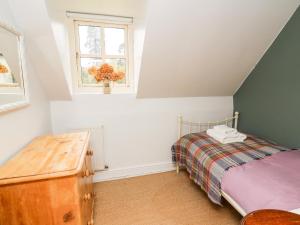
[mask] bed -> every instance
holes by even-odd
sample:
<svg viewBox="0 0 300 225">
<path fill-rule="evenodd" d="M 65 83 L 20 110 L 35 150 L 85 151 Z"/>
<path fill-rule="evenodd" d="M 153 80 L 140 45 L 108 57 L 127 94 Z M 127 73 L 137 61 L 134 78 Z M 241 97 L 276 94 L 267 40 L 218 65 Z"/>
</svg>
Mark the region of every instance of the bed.
<svg viewBox="0 0 300 225">
<path fill-rule="evenodd" d="M 222 206 L 222 198 L 226 199 L 242 216 L 255 210 L 267 208 L 278 209 L 300 213 L 300 177 L 297 172 L 300 171 L 300 150 L 296 149 L 290 149 L 267 140 L 262 139 L 252 135 L 248 135 L 247 139 L 242 143 L 221 144 L 206 134 L 206 130 L 216 125 L 224 124 L 236 128 L 238 124 L 239 113 L 236 112 L 233 117 L 224 120 L 204 123 L 197 123 L 185 121 L 180 115 L 178 119 L 178 140 L 172 147 L 172 159 L 176 166 L 177 174 L 180 168 L 185 168 L 191 176 L 189 177 L 206 192 L 211 201 Z"/>
</svg>

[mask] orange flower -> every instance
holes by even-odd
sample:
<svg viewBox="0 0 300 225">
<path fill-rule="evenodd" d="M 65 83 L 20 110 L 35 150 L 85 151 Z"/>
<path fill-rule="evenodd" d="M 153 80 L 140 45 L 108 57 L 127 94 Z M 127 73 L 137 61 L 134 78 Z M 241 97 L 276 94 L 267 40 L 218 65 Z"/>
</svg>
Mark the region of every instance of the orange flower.
<svg viewBox="0 0 300 225">
<path fill-rule="evenodd" d="M 100 67 L 100 71 L 101 73 L 110 74 L 114 72 L 114 71 L 113 67 L 106 63 L 104 64 Z"/>
<path fill-rule="evenodd" d="M 113 81 L 122 80 L 124 78 L 125 74 L 124 72 L 116 72 L 112 74 L 111 80 Z"/>
<path fill-rule="evenodd" d="M 106 63 L 99 68 L 95 67 L 96 66 L 91 67 L 88 69 L 88 73 L 93 76 L 97 80 L 95 81 L 100 82 L 106 80 L 115 81 L 124 79 L 125 73 L 121 72 L 114 72 L 114 70 L 112 66 Z"/>
<path fill-rule="evenodd" d="M 1 64 L 0 65 L 0 73 L 7 73 L 8 71 L 7 67 Z"/>
<path fill-rule="evenodd" d="M 93 66 L 89 68 L 88 71 L 89 74 L 95 76 L 97 75 L 97 67 L 95 66 Z"/>
</svg>

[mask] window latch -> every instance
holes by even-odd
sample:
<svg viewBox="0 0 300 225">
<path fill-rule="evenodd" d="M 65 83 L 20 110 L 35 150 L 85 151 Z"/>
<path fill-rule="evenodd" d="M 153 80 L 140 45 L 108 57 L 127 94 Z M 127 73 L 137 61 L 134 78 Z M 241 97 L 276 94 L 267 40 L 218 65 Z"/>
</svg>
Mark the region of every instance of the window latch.
<svg viewBox="0 0 300 225">
<path fill-rule="evenodd" d="M 78 72 L 79 70 L 79 65 L 78 67 L 79 59 L 79 54 L 80 53 L 76 52 L 76 67 Z"/>
</svg>

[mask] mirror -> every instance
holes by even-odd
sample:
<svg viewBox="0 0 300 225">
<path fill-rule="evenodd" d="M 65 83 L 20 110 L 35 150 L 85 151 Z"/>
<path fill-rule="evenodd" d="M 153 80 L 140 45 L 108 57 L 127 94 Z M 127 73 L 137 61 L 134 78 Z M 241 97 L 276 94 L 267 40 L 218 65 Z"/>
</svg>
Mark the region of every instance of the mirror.
<svg viewBox="0 0 300 225">
<path fill-rule="evenodd" d="M 20 33 L 14 29 L 4 24 L 0 24 L 0 112 L 1 112 L 17 108 L 25 105 L 29 103 L 27 94 L 26 85 L 25 69 L 24 66 L 25 65 L 23 51 L 23 39 Z"/>
</svg>

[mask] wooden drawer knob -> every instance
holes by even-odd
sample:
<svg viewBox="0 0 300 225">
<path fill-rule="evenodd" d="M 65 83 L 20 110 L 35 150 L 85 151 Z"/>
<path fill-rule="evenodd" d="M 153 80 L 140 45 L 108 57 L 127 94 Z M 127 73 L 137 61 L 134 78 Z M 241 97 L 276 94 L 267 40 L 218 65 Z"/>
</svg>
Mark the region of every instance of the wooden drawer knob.
<svg viewBox="0 0 300 225">
<path fill-rule="evenodd" d="M 92 218 L 90 221 L 88 221 L 87 225 L 94 225 L 94 222 Z"/>
<path fill-rule="evenodd" d="M 93 155 L 93 151 L 91 150 L 87 150 L 87 155 L 92 156 Z"/>
<path fill-rule="evenodd" d="M 88 169 L 84 171 L 84 177 L 87 177 L 92 176 L 96 173 L 93 171 L 89 171 Z"/>
<path fill-rule="evenodd" d="M 95 175 L 95 171 L 91 170 L 93 171 L 91 171 L 87 169 L 87 171 L 86 169 L 83 173 L 83 177 L 95 176 L 93 175 Z"/>
<path fill-rule="evenodd" d="M 83 198 L 86 202 L 87 201 L 91 199 L 92 197 L 93 196 L 89 193 L 86 193 Z"/>
<path fill-rule="evenodd" d="M 84 176 L 87 177 L 90 175 L 90 171 L 88 169 L 84 171 Z"/>
</svg>

